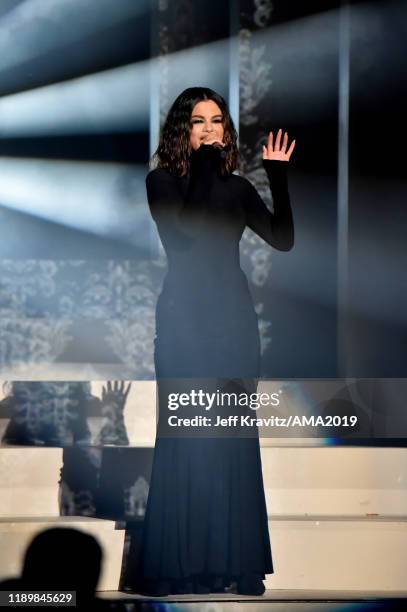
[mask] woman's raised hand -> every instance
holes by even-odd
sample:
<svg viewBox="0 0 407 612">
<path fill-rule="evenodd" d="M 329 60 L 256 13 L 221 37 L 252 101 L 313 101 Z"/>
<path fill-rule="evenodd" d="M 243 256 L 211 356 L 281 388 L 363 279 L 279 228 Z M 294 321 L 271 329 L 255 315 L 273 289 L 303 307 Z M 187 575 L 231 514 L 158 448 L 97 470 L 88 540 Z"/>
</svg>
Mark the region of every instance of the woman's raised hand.
<svg viewBox="0 0 407 612">
<path fill-rule="evenodd" d="M 288 133 L 285 131 L 282 146 L 281 143 L 282 129 L 280 128 L 277 135 L 274 145 L 273 142 L 273 134 L 274 133 L 270 132 L 268 137 L 267 146 L 263 144 L 263 159 L 268 160 L 274 160 L 289 161 L 291 155 L 294 149 L 296 141 L 294 139 L 287 151 L 288 141 Z"/>
</svg>

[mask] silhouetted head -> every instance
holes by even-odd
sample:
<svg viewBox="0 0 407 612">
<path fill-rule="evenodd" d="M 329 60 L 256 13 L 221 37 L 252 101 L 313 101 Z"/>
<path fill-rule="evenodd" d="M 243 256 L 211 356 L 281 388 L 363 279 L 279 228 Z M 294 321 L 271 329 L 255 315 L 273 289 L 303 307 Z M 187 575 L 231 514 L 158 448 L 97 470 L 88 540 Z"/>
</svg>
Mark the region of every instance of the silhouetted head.
<svg viewBox="0 0 407 612">
<path fill-rule="evenodd" d="M 69 528 L 52 528 L 41 532 L 32 540 L 26 552 L 22 574 L 22 581 L 26 589 L 37 590 L 70 590 L 90 596 L 94 594 L 99 579 L 102 557 L 102 549 L 94 537 L 75 529 Z"/>
<path fill-rule="evenodd" d="M 221 160 L 221 174 L 228 174 L 236 170 L 238 161 L 237 134 L 227 105 L 223 97 L 211 89 L 204 87 L 193 87 L 185 90 L 176 98 L 169 111 L 161 131 L 159 144 L 153 158 L 157 166 L 168 169 L 174 175 L 181 176 L 187 173 L 189 168 L 189 159 L 192 149 L 198 148 L 204 129 L 213 129 L 214 135 L 220 136 L 225 146 L 225 155 Z M 200 104 L 210 100 L 210 104 Z M 193 115 L 197 116 L 193 120 Z"/>
</svg>

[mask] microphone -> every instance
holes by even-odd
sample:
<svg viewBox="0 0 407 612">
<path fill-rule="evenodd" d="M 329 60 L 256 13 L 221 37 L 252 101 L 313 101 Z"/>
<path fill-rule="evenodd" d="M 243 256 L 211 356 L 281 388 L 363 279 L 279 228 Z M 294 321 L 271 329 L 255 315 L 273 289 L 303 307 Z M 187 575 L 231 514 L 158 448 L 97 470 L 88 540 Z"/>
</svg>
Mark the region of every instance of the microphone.
<svg viewBox="0 0 407 612">
<path fill-rule="evenodd" d="M 220 156 L 222 159 L 226 158 L 227 154 L 226 147 L 222 147 L 218 142 L 214 142 L 212 145 L 214 148 L 220 151 Z"/>
</svg>

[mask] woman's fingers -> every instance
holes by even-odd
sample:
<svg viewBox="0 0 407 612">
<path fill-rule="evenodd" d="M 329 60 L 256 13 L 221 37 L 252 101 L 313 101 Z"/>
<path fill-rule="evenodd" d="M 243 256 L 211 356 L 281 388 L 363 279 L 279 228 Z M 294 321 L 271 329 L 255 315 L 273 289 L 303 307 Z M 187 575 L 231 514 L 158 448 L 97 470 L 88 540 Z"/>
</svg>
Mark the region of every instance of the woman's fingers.
<svg viewBox="0 0 407 612">
<path fill-rule="evenodd" d="M 273 152 L 273 135 L 272 131 L 269 132 L 267 148 L 269 152 Z"/>
<path fill-rule="evenodd" d="M 280 150 L 280 146 L 282 131 L 281 127 L 278 131 L 276 139 L 275 148 L 276 151 L 278 151 Z"/>
<path fill-rule="evenodd" d="M 293 140 L 287 152 L 288 159 L 291 155 L 295 147 L 296 142 L 297 141 Z"/>
<path fill-rule="evenodd" d="M 285 152 L 287 148 L 288 142 L 288 135 L 286 131 L 284 134 L 283 143 L 281 149 L 281 151 Z"/>
<path fill-rule="evenodd" d="M 223 147 L 225 146 L 223 142 L 213 137 L 207 137 L 202 140 L 201 144 L 218 144 Z"/>
</svg>

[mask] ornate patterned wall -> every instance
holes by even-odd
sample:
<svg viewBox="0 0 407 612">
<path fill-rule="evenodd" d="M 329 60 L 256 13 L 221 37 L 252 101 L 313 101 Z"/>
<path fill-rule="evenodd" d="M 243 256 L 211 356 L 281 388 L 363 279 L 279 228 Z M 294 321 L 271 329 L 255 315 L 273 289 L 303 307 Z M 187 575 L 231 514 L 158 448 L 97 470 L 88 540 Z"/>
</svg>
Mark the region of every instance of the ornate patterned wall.
<svg viewBox="0 0 407 612">
<path fill-rule="evenodd" d="M 262 147 L 270 127 L 269 119 L 260 104 L 265 101 L 270 94 L 272 82 L 272 66 L 266 42 L 260 42 L 255 33 L 271 24 L 273 5 L 270 0 L 239 0 L 239 26 L 238 39 L 239 61 L 239 125 L 240 147 L 242 158 L 241 173 L 253 183 L 266 203 L 271 204 L 270 188 L 262 164 Z M 250 230 L 246 230 L 241 243 L 242 265 L 248 275 L 259 321 L 262 351 L 263 353 L 271 342 L 271 315 L 267 298 L 272 265 L 272 249 L 267 245 Z"/>
<path fill-rule="evenodd" d="M 58 364 L 77 364 L 77 377 L 83 381 L 85 377 L 83 367 L 88 366 L 86 372 L 88 380 L 93 369 L 96 375 L 99 367 L 104 363 L 107 376 L 110 369 L 115 378 L 154 378 L 152 356 L 154 332 L 154 317 L 155 305 L 164 271 L 163 260 L 143 261 L 115 260 L 95 261 L 73 260 L 64 261 L 46 260 L 0 260 L 0 365 L 3 376 L 17 378 L 31 366 L 35 373 L 35 366 Z"/>
</svg>

